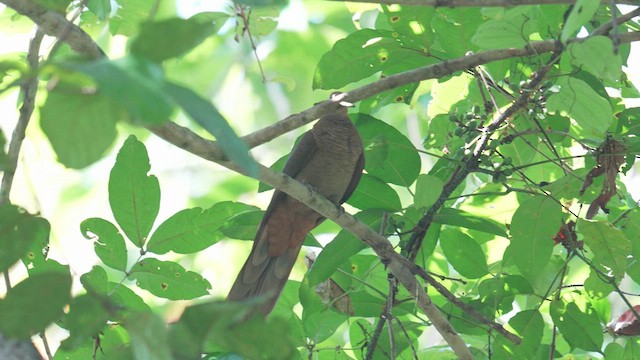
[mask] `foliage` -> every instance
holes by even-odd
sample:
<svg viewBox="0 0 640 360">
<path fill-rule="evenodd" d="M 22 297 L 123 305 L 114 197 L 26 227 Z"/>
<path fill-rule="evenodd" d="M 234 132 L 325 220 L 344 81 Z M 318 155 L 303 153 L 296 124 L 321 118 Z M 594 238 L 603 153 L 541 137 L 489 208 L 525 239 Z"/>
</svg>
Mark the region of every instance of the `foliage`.
<svg viewBox="0 0 640 360">
<path fill-rule="evenodd" d="M 22 52 L 0 57 L 0 91 L 11 94 L 35 75 L 39 80 L 37 132 L 44 134 L 60 165 L 83 172 L 92 164 L 109 162 L 109 181 L 101 190 L 112 214 L 106 219 L 87 210 L 77 232 L 92 243 L 99 263 L 80 275 L 49 255 L 50 239 L 60 225 L 46 211 L 38 216 L 8 202 L 0 190 L 0 268 L 9 278 L 13 264 L 26 268 L 28 277 L 11 287 L 0 301 L 0 332 L 11 337 L 29 338 L 52 324 L 69 334 L 55 351 L 54 359 L 194 359 L 276 359 L 309 358 L 320 359 L 457 358 L 460 348 L 423 336 L 433 325 L 410 292 L 395 281 L 385 263 L 351 232 L 324 223 L 304 244 L 322 249 L 302 281 L 289 280 L 270 318 L 248 317 L 252 302 L 234 303 L 207 298 L 220 279 L 236 276 L 230 271 L 209 276 L 195 259 L 209 248 L 224 251 L 220 241 L 251 240 L 262 215 L 258 207 L 239 201 L 258 187 L 245 188 L 228 172 L 230 191 L 219 185 L 195 205 L 163 218 L 161 196 L 168 194 L 156 169 L 145 128 L 156 132 L 170 120 L 185 124 L 193 133 L 213 135 L 223 154 L 219 157 L 204 150 L 195 155 L 225 163 L 231 161 L 239 172 L 259 179 L 260 172 L 247 144 L 235 134 L 265 127 L 290 112 L 299 112 L 325 97 L 311 90 L 347 89 L 365 95 L 350 114 L 365 144 L 366 172 L 348 203 L 356 218 L 390 240 L 398 252 L 428 272 L 440 286 L 422 285 L 476 359 L 538 359 L 554 357 L 631 359 L 640 345 L 613 326 L 604 334 L 606 323 L 628 308 L 624 324 L 633 323 L 632 295 L 640 290 L 640 211 L 631 173 L 640 144 L 640 109 L 627 104 L 640 95 L 623 70 L 628 65 L 630 35 L 638 35 L 638 20 L 613 21 L 614 31 L 608 32 L 612 9 L 606 4 L 579 0 L 576 5 L 435 8 L 426 6 L 326 4 L 320 11 L 311 2 L 296 11 L 304 30 L 285 29 L 292 10 L 284 1 L 246 1 L 182 17 L 187 2 L 31 0 L 34 5 L 56 13 L 78 14 L 77 24 L 105 49 L 105 58 L 88 59 L 61 42 L 47 49 L 38 67 L 31 70 Z M 5 9 L 0 31 L 11 33 L 27 19 L 10 7 Z M 285 136 L 255 158 L 262 160 L 273 151 L 282 157 L 293 141 Z M 546 51 L 516 52 L 536 43 L 561 39 Z M 1 150 L 0 169 L 8 176 L 11 153 Z M 488 59 L 459 68 L 456 62 L 473 58 L 484 53 Z M 176 305 L 181 314 L 168 324 L 163 317 Z M 123 40 L 127 42 L 123 57 L 111 59 Z M 0 150 L 12 139 L 0 131 Z M 573 41 L 578 32 L 591 35 L 582 41 Z M 328 245 L 321 239 L 326 232 L 334 235 Z M 172 156 L 160 159 L 178 169 Z M 229 86 L 232 81 L 244 84 L 243 91 Z M 271 167 L 281 170 L 286 156 Z M 516 344 L 508 333 L 522 338 Z"/>
</svg>

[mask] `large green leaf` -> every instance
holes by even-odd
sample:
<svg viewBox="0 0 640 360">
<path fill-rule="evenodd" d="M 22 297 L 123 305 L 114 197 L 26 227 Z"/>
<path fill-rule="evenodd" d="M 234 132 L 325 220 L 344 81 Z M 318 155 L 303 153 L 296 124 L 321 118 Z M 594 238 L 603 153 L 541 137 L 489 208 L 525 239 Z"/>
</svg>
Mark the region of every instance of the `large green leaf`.
<svg viewBox="0 0 640 360">
<path fill-rule="evenodd" d="M 129 273 L 129 278 L 135 280 L 139 287 L 146 290 L 159 297 L 174 300 L 180 300 L 193 299 L 202 296 L 207 295 L 211 287 L 210 283 L 200 275 L 194 272 L 188 271 L 177 263 L 168 261 L 162 261 L 152 258 L 145 258 L 134 265 Z"/>
<path fill-rule="evenodd" d="M 403 44 L 397 34 L 387 30 L 361 29 L 336 42 L 332 49 L 324 55 L 318 64 L 314 76 L 313 89 L 338 89 L 348 84 L 362 79 L 381 71 L 387 74 L 391 74 L 406 70 L 413 67 L 426 64 L 428 60 L 425 54 L 409 48 Z"/>
<path fill-rule="evenodd" d="M 484 232 L 504 237 L 508 236 L 503 227 L 496 222 L 492 220 L 475 216 L 465 211 L 453 208 L 443 208 L 435 215 L 434 220 L 435 223 L 451 225 Z"/>
<path fill-rule="evenodd" d="M 357 114 L 356 125 L 364 144 L 366 161 L 365 168 L 368 173 L 386 182 L 408 187 L 413 183 L 419 174 L 421 165 L 420 158 L 417 151 L 411 142 L 395 128 L 377 119 L 365 114 Z"/>
<path fill-rule="evenodd" d="M 64 319 L 65 328 L 70 332 L 70 337 L 64 341 L 64 348 L 69 349 L 75 348 L 81 345 L 86 341 L 94 338 L 98 336 L 98 332 L 105 328 L 109 319 L 109 315 L 100 300 L 89 295 L 85 294 L 74 298 L 71 302 L 69 308 L 69 312 Z"/>
<path fill-rule="evenodd" d="M 354 192 L 347 201 L 351 205 L 360 209 L 376 208 L 391 211 L 397 211 L 401 209 L 401 204 L 400 199 L 396 191 L 386 183 L 377 178 L 367 174 L 363 174 L 358 185 Z"/>
<path fill-rule="evenodd" d="M 216 25 L 213 21 L 202 16 L 196 16 L 188 19 L 173 18 L 152 22 L 142 23 L 139 34 L 131 41 L 131 52 L 136 55 L 157 62 L 165 61 L 164 60 L 182 55 L 198 45 L 208 37 L 214 34 L 217 29 Z M 171 44 L 171 46 L 159 46 L 159 44 Z"/>
<path fill-rule="evenodd" d="M 155 5 L 155 2 L 151 0 L 117 0 L 118 8 L 116 14 L 110 21 L 109 31 L 114 35 L 118 34 L 128 36 L 135 34 L 138 30 L 140 23 L 148 19 L 152 10 Z"/>
<path fill-rule="evenodd" d="M 620 55 L 614 52 L 613 44 L 611 39 L 605 36 L 590 37 L 581 42 L 571 43 L 563 54 L 563 58 L 568 57 L 572 65 L 589 72 L 598 78 L 614 82 L 620 79 L 622 65 Z"/>
<path fill-rule="evenodd" d="M 614 276 L 620 279 L 624 274 L 629 262 L 628 256 L 632 253 L 632 246 L 629 240 L 621 230 L 615 228 L 606 222 L 596 222 L 579 219 L 577 225 L 577 231 L 583 235 L 583 240 L 593 253 L 593 262 L 602 266 Z"/>
<path fill-rule="evenodd" d="M 530 34 L 538 29 L 534 27 L 537 19 L 531 19 L 537 14 L 536 7 L 520 6 L 507 10 L 503 16 L 484 22 L 480 25 L 471 40 L 472 42 L 482 48 L 487 49 L 512 48 L 512 47 L 519 48 L 527 44 Z"/>
<path fill-rule="evenodd" d="M 439 197 L 443 189 L 444 184 L 441 179 L 432 175 L 422 174 L 417 177 L 414 199 L 414 205 L 418 208 L 427 208 L 434 204 Z"/>
<path fill-rule="evenodd" d="M 102 261 L 106 265 L 117 270 L 126 271 L 127 261 L 127 253 L 124 239 L 115 226 L 109 221 L 99 218 L 91 218 L 83 221 L 80 226 L 83 236 L 88 239 L 94 240 L 94 249 L 97 255 Z"/>
<path fill-rule="evenodd" d="M 640 211 L 637 209 L 628 213 L 622 224 L 622 230 L 626 238 L 630 241 L 632 248 L 631 257 L 627 271 L 628 275 L 637 283 L 640 282 Z"/>
<path fill-rule="evenodd" d="M 450 9 L 441 8 L 435 13 L 432 21 L 432 25 L 434 33 L 434 43 L 433 48 L 443 51 L 447 54 L 447 58 L 453 58 L 463 56 L 470 51 L 475 51 L 479 48 L 473 44 L 471 40 L 476 32 L 478 27 L 481 23 L 483 18 L 479 8 L 469 7 L 459 7 Z"/>
<path fill-rule="evenodd" d="M 245 171 L 246 174 L 257 179 L 259 170 L 257 164 L 249 154 L 247 145 L 241 140 L 238 137 L 227 121 L 210 102 L 204 99 L 188 88 L 167 82 L 165 85 L 166 90 L 172 97 L 175 102 L 180 105 L 187 114 L 215 137 L 227 157 L 234 162 Z"/>
<path fill-rule="evenodd" d="M 560 91 L 552 95 L 548 98 L 547 105 L 549 111 L 558 113 L 564 116 L 569 116 L 576 121 L 582 130 L 579 134 L 583 137 L 590 138 L 601 139 L 609 128 L 613 120 L 613 115 L 610 103 L 597 93 L 585 82 L 579 79 L 572 77 L 563 77 L 557 82 L 560 87 Z"/>
<path fill-rule="evenodd" d="M 536 350 L 542 342 L 543 331 L 545 326 L 543 318 L 539 311 L 535 310 L 526 310 L 518 313 L 509 320 L 509 325 L 515 329 L 522 338 L 522 343 L 514 347 L 515 354 L 521 358 L 533 358 Z"/>
<path fill-rule="evenodd" d="M 554 301 L 551 306 L 550 310 L 550 314 L 555 324 L 562 335 L 572 347 L 577 347 L 587 351 L 600 351 L 603 343 L 603 336 L 602 325 L 599 320 L 596 312 L 590 307 L 586 313 L 581 311 L 576 304 L 572 302 L 566 303 L 559 301 Z"/>
<path fill-rule="evenodd" d="M 313 339 L 318 342 L 322 342 L 335 333 L 339 326 L 348 319 L 347 315 L 336 312 L 331 309 L 324 310 L 326 311 L 312 313 L 308 316 L 303 315 L 303 319 L 302 319 L 306 337 Z"/>
<path fill-rule="evenodd" d="M 163 254 L 169 251 L 173 251 L 177 253 L 186 254 L 198 252 L 214 244 L 225 236 L 219 231 L 222 226 L 226 225 L 227 221 L 238 214 L 257 209 L 255 207 L 241 203 L 231 202 L 221 202 L 215 204 L 210 208 L 206 210 L 199 208 L 185 209 L 175 214 L 158 226 L 149 240 L 147 244 L 147 250 L 159 254 Z"/>
<path fill-rule="evenodd" d="M 87 292 L 97 297 L 103 296 L 102 300 L 107 298 L 111 301 L 111 305 L 118 308 L 119 312 L 111 314 L 110 320 L 118 321 L 122 319 L 122 315 L 127 315 L 132 312 L 138 313 L 139 312 L 150 311 L 149 307 L 138 295 L 125 285 L 119 282 L 108 281 L 107 274 L 104 268 L 95 265 L 89 272 L 82 275 L 80 280 Z"/>
<path fill-rule="evenodd" d="M 43 330 L 63 314 L 63 308 L 69 301 L 72 280 L 67 267 L 66 272 L 44 272 L 33 275 L 24 280 L 8 291 L 6 297 L 0 301 L 0 329 L 6 337 L 27 338 Z"/>
<path fill-rule="evenodd" d="M 132 122 L 144 125 L 158 124 L 167 121 L 173 110 L 173 103 L 169 95 L 164 92 L 164 85 L 162 75 L 162 70 L 159 65 L 143 59 L 130 56 L 115 60 L 102 59 L 83 63 L 65 63 L 64 67 L 81 72 L 93 78 L 98 85 L 98 93 L 103 94 L 127 111 Z"/>
<path fill-rule="evenodd" d="M 86 3 L 87 9 L 96 15 L 97 18 L 102 21 L 106 20 L 111 12 L 111 0 L 88 0 Z"/>
<path fill-rule="evenodd" d="M 524 201 L 516 211 L 513 216 L 511 224 L 511 233 L 512 237 L 509 248 L 511 259 L 520 271 L 530 282 L 534 283 L 549 261 L 554 243 L 552 238 L 560 228 L 562 217 L 561 206 L 552 197 L 542 196 L 533 196 Z"/>
<path fill-rule="evenodd" d="M 56 154 L 59 162 L 68 167 L 77 169 L 85 167 L 99 160 L 116 139 L 116 121 L 123 117 L 123 111 L 109 98 L 100 94 L 84 94 L 78 91 L 58 90 L 56 88 L 48 93 L 45 103 L 40 109 L 40 126 L 50 142 L 52 147 Z"/>
<path fill-rule="evenodd" d="M 454 229 L 446 229 L 441 231 L 440 236 L 440 245 L 446 258 L 454 269 L 463 276 L 471 279 L 479 278 L 487 274 L 489 270 L 487 264 L 484 252 L 478 243 L 466 234 Z"/>
<path fill-rule="evenodd" d="M 160 189 L 158 179 L 153 175 L 148 175 L 150 168 L 148 155 L 145 146 L 133 135 L 126 140 L 117 156 L 116 162 L 111 171 L 109 181 L 109 202 L 115 219 L 128 238 L 138 247 L 142 247 L 145 243 L 158 213 L 160 201 Z"/>
<path fill-rule="evenodd" d="M 184 311 L 179 320 L 171 326 L 169 340 L 175 359 L 191 359 L 200 358 L 203 352 L 233 352 L 244 355 L 249 359 L 292 359 L 295 352 L 295 347 L 292 341 L 290 329 L 287 322 L 280 317 L 271 317 L 267 320 L 258 316 L 247 318 L 253 304 L 236 302 L 207 302 L 188 307 Z M 239 355 L 227 354 L 224 359 L 240 359 Z"/>
<path fill-rule="evenodd" d="M 335 43 L 332 49 L 324 55 L 318 64 L 314 76 L 313 89 L 338 89 L 348 84 L 362 79 L 381 71 L 390 53 L 394 53 L 401 46 L 392 36 L 391 31 L 368 29 L 362 29 L 351 34 Z"/>
<path fill-rule="evenodd" d="M 10 204 L 3 204 L 0 208 L 0 271 L 5 271 L 27 254 L 34 244 L 49 240 L 50 226 L 47 220 L 21 211 L 18 207 Z"/>
<path fill-rule="evenodd" d="M 158 315 L 151 312 L 143 312 L 145 313 L 133 314 L 124 320 L 124 325 L 131 336 L 132 351 L 136 359 L 173 360 L 169 346 L 168 327 L 162 318 Z"/>
<path fill-rule="evenodd" d="M 600 0 L 577 0 L 567 18 L 561 33 L 561 41 L 564 42 L 579 31 L 582 26 L 588 23 L 596 12 L 600 4 Z"/>
</svg>

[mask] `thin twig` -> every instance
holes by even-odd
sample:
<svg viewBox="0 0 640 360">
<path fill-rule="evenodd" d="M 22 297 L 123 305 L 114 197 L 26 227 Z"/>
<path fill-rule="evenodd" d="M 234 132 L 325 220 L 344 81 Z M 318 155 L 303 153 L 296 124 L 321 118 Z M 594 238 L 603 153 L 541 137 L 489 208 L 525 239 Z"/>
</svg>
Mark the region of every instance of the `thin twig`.
<svg viewBox="0 0 640 360">
<path fill-rule="evenodd" d="M 32 74 L 27 78 L 23 80 L 20 90 L 23 101 L 18 119 L 10 140 L 5 168 L 0 186 L 0 207 L 10 203 L 10 195 L 14 178 L 18 165 L 19 156 L 27 127 L 35 106 L 35 98 L 37 93 L 38 81 L 36 74 L 36 70 L 38 66 L 40 46 L 45 33 L 39 30 L 37 30 L 30 42 L 27 56 L 27 60 Z M 11 288 L 11 283 L 8 271 L 4 271 L 4 275 L 5 285 L 7 290 Z"/>
</svg>

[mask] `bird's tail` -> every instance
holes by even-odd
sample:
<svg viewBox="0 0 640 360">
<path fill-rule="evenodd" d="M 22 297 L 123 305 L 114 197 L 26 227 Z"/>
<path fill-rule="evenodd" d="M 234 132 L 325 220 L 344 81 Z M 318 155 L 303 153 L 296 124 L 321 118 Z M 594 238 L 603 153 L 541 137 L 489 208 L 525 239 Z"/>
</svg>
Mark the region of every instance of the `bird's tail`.
<svg viewBox="0 0 640 360">
<path fill-rule="evenodd" d="M 309 221 L 281 221 L 279 212 L 277 209 L 270 217 L 266 224 L 262 224 L 255 239 L 253 248 L 248 258 L 243 266 L 232 287 L 227 298 L 229 300 L 241 300 L 261 296 L 266 298 L 256 306 L 256 311 L 266 316 L 273 308 L 286 282 L 296 260 L 304 239 L 309 231 L 317 224 L 314 218 Z"/>
</svg>

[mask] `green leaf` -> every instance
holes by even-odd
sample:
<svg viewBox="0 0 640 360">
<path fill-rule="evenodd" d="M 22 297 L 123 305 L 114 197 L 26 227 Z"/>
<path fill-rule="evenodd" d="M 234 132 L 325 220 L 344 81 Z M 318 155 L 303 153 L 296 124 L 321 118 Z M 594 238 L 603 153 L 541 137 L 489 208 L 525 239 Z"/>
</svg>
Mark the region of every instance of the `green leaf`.
<svg viewBox="0 0 640 360">
<path fill-rule="evenodd" d="M 166 261 L 162 261 L 152 258 L 147 258 L 140 261 L 133 266 L 128 277 L 136 282 L 139 287 L 146 290 L 159 297 L 174 300 L 182 300 L 193 299 L 202 296 L 207 295 L 211 287 L 210 283 L 200 275 L 194 272 L 185 270 L 182 266 L 174 262 Z"/>
<path fill-rule="evenodd" d="M 164 92 L 164 84 L 162 76 L 162 70 L 159 65 L 146 60 L 130 56 L 115 60 L 102 59 L 85 63 L 76 64 L 66 63 L 64 67 L 79 71 L 93 78 L 98 83 L 98 91 L 126 110 L 133 124 L 150 125 L 166 122 L 173 111 L 173 103 L 169 95 Z"/>
<path fill-rule="evenodd" d="M 571 77 L 564 77 L 557 82 L 561 87 L 559 92 L 552 95 L 548 98 L 547 105 L 549 111 L 558 113 L 563 116 L 568 116 L 575 120 L 582 129 L 581 135 L 584 137 L 601 139 L 609 128 L 612 122 L 613 116 L 611 106 L 608 101 L 596 93 L 588 84 L 581 80 Z"/>
<path fill-rule="evenodd" d="M 87 8 L 93 13 L 94 13 L 99 20 L 105 20 L 108 18 L 111 11 L 111 0 L 88 0 L 86 4 Z"/>
<path fill-rule="evenodd" d="M 260 210 L 253 211 L 248 211 L 238 214 L 227 221 L 220 229 L 223 234 L 228 237 L 233 239 L 248 240 L 254 240 L 259 225 L 264 215 L 264 211 Z"/>
<path fill-rule="evenodd" d="M 96 354 L 96 339 L 89 339 L 83 343 L 80 347 L 70 350 L 70 346 L 65 344 L 70 340 L 68 338 L 62 343 L 61 347 L 56 350 L 54 359 L 75 360 L 82 360 L 91 359 L 96 355 L 96 359 L 113 360 L 135 360 L 131 352 L 129 335 L 121 325 L 113 325 L 104 328 L 100 333 L 99 342 L 100 347 Z"/>
<path fill-rule="evenodd" d="M 551 256 L 553 245 L 552 237 L 556 234 L 561 225 L 562 215 L 561 206 L 552 197 L 540 196 L 535 196 L 529 198 L 521 204 L 514 214 L 511 223 L 511 232 L 512 238 L 509 247 L 512 260 L 525 278 L 534 283 L 548 263 Z"/>
<path fill-rule="evenodd" d="M 607 345 L 605 349 L 604 354 L 606 360 L 611 360 L 626 359 L 624 356 L 624 348 L 620 344 L 613 342 L 612 342 Z"/>
<path fill-rule="evenodd" d="M 365 168 L 368 174 L 374 176 L 383 181 L 407 187 L 411 185 L 415 180 L 420 172 L 421 164 L 420 158 L 417 151 L 411 142 L 395 128 L 377 119 L 365 114 L 358 114 L 355 123 L 364 145 L 366 162 L 365 163 Z"/>
<path fill-rule="evenodd" d="M 628 275 L 637 283 L 640 282 L 640 209 L 636 209 L 633 211 L 629 212 L 622 222 L 621 228 L 625 236 L 630 242 L 632 246 L 631 258 L 629 266 L 627 270 Z"/>
<path fill-rule="evenodd" d="M 358 185 L 354 192 L 346 202 L 359 209 L 365 209 L 374 208 L 383 209 L 389 211 L 399 211 L 402 207 L 399 196 L 396 191 L 385 182 L 373 176 L 367 174 L 363 174 Z"/>
<path fill-rule="evenodd" d="M 278 24 L 278 17 L 280 13 L 280 9 L 276 6 L 260 6 L 256 7 L 252 7 L 249 18 L 249 28 L 252 36 L 266 36 L 275 30 Z M 276 0 L 271 0 L 270 3 L 274 3 Z"/>
<path fill-rule="evenodd" d="M 600 0 L 577 0 L 565 22 L 561 35 L 561 41 L 564 43 L 572 36 L 578 32 L 580 28 L 590 21 L 596 12 L 600 4 Z"/>
<path fill-rule="evenodd" d="M 67 349 L 72 349 L 81 345 L 86 341 L 98 336 L 98 333 L 106 326 L 109 319 L 109 315 L 102 305 L 99 300 L 89 295 L 85 294 L 72 299 L 69 309 L 69 312 L 64 319 L 65 328 L 70 331 L 70 337 L 64 341 L 64 347 Z"/>
<path fill-rule="evenodd" d="M 514 347 L 514 354 L 520 358 L 534 358 L 534 355 L 537 349 L 542 342 L 543 331 L 545 326 L 543 318 L 539 311 L 535 310 L 526 310 L 518 313 L 509 320 L 509 325 L 516 330 L 521 337 L 522 341 L 519 345 Z"/>
<path fill-rule="evenodd" d="M 453 140 L 453 133 L 457 127 L 456 123 L 449 119 L 449 114 L 439 114 L 429 120 L 429 126 L 426 135 L 423 140 L 423 146 L 427 149 L 432 149 L 441 150 L 446 147 L 450 149 L 454 149 L 458 147 L 452 147 L 451 144 Z M 458 140 L 458 141 L 462 146 L 462 140 Z"/>
<path fill-rule="evenodd" d="M 94 240 L 94 249 L 97 255 L 102 261 L 106 265 L 114 269 L 125 272 L 127 264 L 127 253 L 124 239 L 116 227 L 109 221 L 99 218 L 91 218 L 83 221 L 80 226 L 83 236 L 87 239 Z"/>
<path fill-rule="evenodd" d="M 434 41 L 434 48 L 446 53 L 447 58 L 453 58 L 463 56 L 469 51 L 476 51 L 477 47 L 471 41 L 476 32 L 478 27 L 482 22 L 484 17 L 481 13 L 479 8 L 467 7 L 459 7 L 451 9 L 439 8 L 434 15 L 433 20 L 431 25 L 435 36 Z"/>
<path fill-rule="evenodd" d="M 145 313 L 132 314 L 123 322 L 130 335 L 133 354 L 136 359 L 173 360 L 169 346 L 169 339 L 167 326 L 162 318 L 152 312 L 143 312 Z"/>
<path fill-rule="evenodd" d="M 471 40 L 476 45 L 485 49 L 518 48 L 526 46 L 530 33 L 525 25 L 533 20 L 528 16 L 530 7 L 523 6 L 508 10 L 504 17 L 487 21 L 480 24 Z"/>
<path fill-rule="evenodd" d="M 321 57 L 314 74 L 313 89 L 335 89 L 340 88 L 348 84 L 365 78 L 381 71 L 388 74 L 396 73 L 427 64 L 430 60 L 421 52 L 416 51 L 403 44 L 397 33 L 386 30 L 361 29 L 336 42 L 331 50 Z"/>
<path fill-rule="evenodd" d="M 583 235 L 584 242 L 592 251 L 594 255 L 593 262 L 602 266 L 615 277 L 620 278 L 624 275 L 626 269 L 629 261 L 628 257 L 632 252 L 632 248 L 631 243 L 620 229 L 615 228 L 606 222 L 596 222 L 579 219 L 577 225 L 577 231 Z"/>
<path fill-rule="evenodd" d="M 249 312 L 254 305 L 250 303 L 228 302 L 218 302 L 204 303 L 189 307 L 185 310 L 179 321 L 172 326 L 169 339 L 173 353 L 176 359 L 190 359 L 199 358 L 203 352 L 207 353 L 234 352 L 233 357 L 226 355 L 224 359 L 241 359 L 240 355 L 248 359 L 266 359 L 283 360 L 294 359 L 298 353 L 290 335 L 289 323 L 280 317 L 271 317 L 266 320 L 261 316 L 248 317 Z"/>
<path fill-rule="evenodd" d="M 590 37 L 581 42 L 571 43 L 562 56 L 569 57 L 573 66 L 580 68 L 589 72 L 598 78 L 614 82 L 620 79 L 622 65 L 620 56 L 614 52 L 613 44 L 611 39 L 605 36 Z"/>
<path fill-rule="evenodd" d="M 441 179 L 432 175 L 422 174 L 418 176 L 416 183 L 416 188 L 414 198 L 414 205 L 418 208 L 427 208 L 434 204 L 442 192 L 444 183 Z"/>
<path fill-rule="evenodd" d="M 0 272 L 5 271 L 22 258 L 27 255 L 34 244 L 49 240 L 50 226 L 47 220 L 22 212 L 17 206 L 6 203 L 0 206 Z"/>
<path fill-rule="evenodd" d="M 214 22 L 200 17 L 193 17 L 189 19 L 172 18 L 153 22 L 149 22 L 141 24 L 140 31 L 136 37 L 131 41 L 131 52 L 135 55 L 148 59 L 155 62 L 161 62 L 167 59 L 180 56 L 184 54 L 201 43 L 208 37 L 214 34 L 217 28 Z M 157 44 L 171 44 L 171 46 L 160 46 Z"/>
<path fill-rule="evenodd" d="M 308 316 L 303 316 L 303 324 L 305 332 L 305 336 L 319 343 L 325 340 L 335 333 L 339 326 L 345 322 L 348 318 L 348 316 L 329 309 L 328 310 L 311 314 Z"/>
<path fill-rule="evenodd" d="M 493 220 L 477 217 L 465 211 L 453 208 L 443 208 L 435 215 L 434 220 L 435 223 L 461 227 L 479 231 L 504 237 L 508 236 L 503 227 Z"/>
<path fill-rule="evenodd" d="M 44 330 L 44 328 L 63 315 L 63 309 L 70 299 L 70 293 L 72 280 L 67 267 L 66 272 L 46 272 L 35 274 L 24 280 L 8 291 L 6 297 L 0 301 L 0 331 L 8 337 L 23 338 L 28 338 L 33 335 Z"/>
<path fill-rule="evenodd" d="M 116 121 L 122 117 L 123 113 L 108 97 L 97 94 L 84 94 L 79 92 L 61 91 L 55 88 L 47 94 L 46 102 L 40 109 L 40 126 L 50 142 L 52 147 L 56 154 L 59 162 L 68 167 L 78 169 L 85 167 L 99 160 L 113 143 L 116 137 Z"/>
<path fill-rule="evenodd" d="M 223 233 L 219 231 L 221 227 L 225 226 L 230 219 L 240 214 L 257 209 L 253 206 L 234 202 L 221 202 L 215 204 L 210 208 L 204 211 L 200 208 L 185 209 L 175 214 L 159 225 L 147 243 L 147 251 L 162 254 L 172 251 L 183 254 L 194 253 L 203 250 L 216 243 L 224 237 Z"/>
<path fill-rule="evenodd" d="M 440 245 L 444 254 L 451 265 L 458 273 L 467 278 L 473 279 L 482 277 L 488 273 L 488 268 L 484 252 L 478 243 L 468 236 L 458 230 L 450 229 L 441 230 L 440 237 Z"/>
<path fill-rule="evenodd" d="M 590 306 L 587 313 L 582 312 L 574 302 L 564 303 L 560 301 L 554 301 L 550 309 L 551 317 L 565 339 L 573 347 L 577 347 L 587 351 L 600 351 L 603 343 L 603 336 L 602 325 L 599 320 L 596 312 Z"/>
<path fill-rule="evenodd" d="M 607 297 L 614 289 L 612 284 L 602 279 L 600 274 L 597 273 L 594 269 L 590 269 L 589 275 L 584 281 L 584 288 L 587 292 L 591 298 L 597 299 Z M 618 277 L 617 282 L 619 283 L 620 279 Z"/>
<path fill-rule="evenodd" d="M 85 289 L 91 294 L 102 295 L 111 300 L 113 306 L 121 309 L 118 313 L 111 316 L 110 320 L 118 321 L 122 319 L 122 314 L 126 315 L 132 312 L 137 312 L 150 311 L 149 306 L 135 293 L 124 284 L 108 281 L 106 271 L 101 266 L 94 266 L 91 271 L 82 275 L 80 280 Z"/>
<path fill-rule="evenodd" d="M 149 18 L 155 3 L 149 0 L 118 0 L 117 2 L 118 6 L 116 14 L 110 21 L 109 31 L 113 36 L 118 34 L 126 36 L 134 35 L 138 30 L 139 24 Z"/>
<path fill-rule="evenodd" d="M 166 90 L 172 97 L 184 110 L 189 116 L 215 137 L 223 150 L 226 156 L 244 171 L 249 176 L 257 178 L 259 173 L 259 169 L 257 164 L 249 154 L 247 145 L 241 140 L 240 140 L 224 118 L 210 102 L 202 98 L 190 89 L 174 84 L 167 82 L 165 86 Z"/>
<path fill-rule="evenodd" d="M 365 248 L 365 244 L 349 232 L 342 230 L 338 234 L 322 251 L 317 258 L 307 275 L 310 286 L 314 286 L 326 280 L 345 262 L 353 255 L 357 254 L 361 250 Z M 358 213 L 354 216 L 371 227 L 378 228 L 383 215 L 379 210 L 372 209 Z"/>
<path fill-rule="evenodd" d="M 313 89 L 338 89 L 348 84 L 370 76 L 383 69 L 383 60 L 388 60 L 389 53 L 395 53 L 399 45 L 392 36 L 390 31 L 385 30 L 361 29 L 336 42 L 331 50 L 322 56 L 314 73 Z"/>
<path fill-rule="evenodd" d="M 132 135 L 125 142 L 119 152 L 114 166 L 111 171 L 109 181 L 109 202 L 115 219 L 127 237 L 137 246 L 141 248 L 145 243 L 159 211 L 160 199 L 160 189 L 158 179 L 153 175 L 147 175 L 150 170 L 149 158 L 145 146 Z"/>
<path fill-rule="evenodd" d="M 436 10 L 430 7 L 403 5 L 394 4 L 396 5 L 382 5 L 382 10 L 386 16 L 391 28 L 401 34 L 409 38 L 413 41 L 413 48 L 423 51 L 427 50 L 432 43 L 434 35 L 432 30 L 429 25 Z"/>
</svg>

